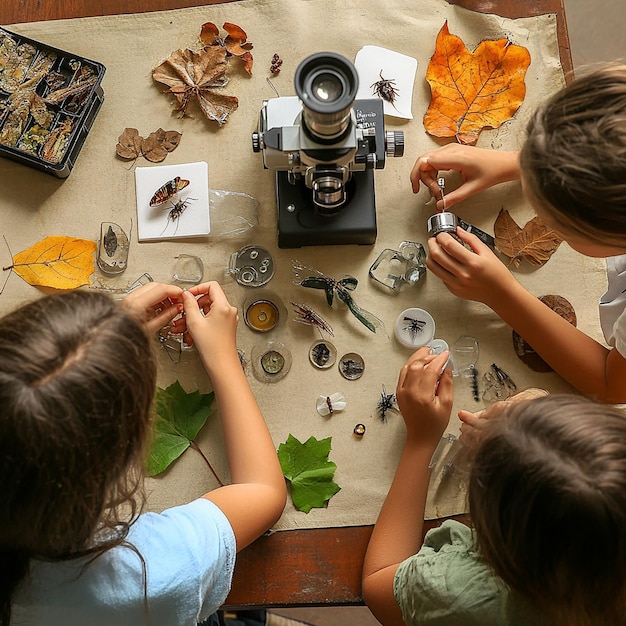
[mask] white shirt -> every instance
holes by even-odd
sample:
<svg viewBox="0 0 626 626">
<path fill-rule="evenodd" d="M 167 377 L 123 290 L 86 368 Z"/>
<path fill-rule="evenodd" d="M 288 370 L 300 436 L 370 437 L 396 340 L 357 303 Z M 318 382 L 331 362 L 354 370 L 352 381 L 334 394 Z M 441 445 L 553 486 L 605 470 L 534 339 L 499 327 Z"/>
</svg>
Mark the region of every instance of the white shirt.
<svg viewBox="0 0 626 626">
<path fill-rule="evenodd" d="M 613 256 L 606 259 L 608 285 L 607 290 L 600 300 L 599 312 L 601 327 L 608 345 L 615 348 L 625 359 L 626 357 L 626 255 Z"/>
</svg>

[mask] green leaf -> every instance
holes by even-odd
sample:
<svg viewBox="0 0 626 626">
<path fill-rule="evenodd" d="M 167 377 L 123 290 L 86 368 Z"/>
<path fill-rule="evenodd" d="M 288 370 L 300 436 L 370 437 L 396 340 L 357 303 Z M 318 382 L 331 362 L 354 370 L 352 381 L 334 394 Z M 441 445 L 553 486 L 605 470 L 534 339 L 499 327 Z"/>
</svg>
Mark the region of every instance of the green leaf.
<svg viewBox="0 0 626 626">
<path fill-rule="evenodd" d="M 208 418 L 214 411 L 211 407 L 214 397 L 214 393 L 202 394 L 198 391 L 186 393 L 178 380 L 165 389 L 157 388 L 155 397 L 156 417 L 154 441 L 153 447 L 147 462 L 147 472 L 148 476 L 154 476 L 162 472 L 173 462 L 189 447 Z"/>
<path fill-rule="evenodd" d="M 278 457 L 285 478 L 291 482 L 291 495 L 294 506 L 299 510 L 307 513 L 313 508 L 323 508 L 327 506 L 328 500 L 341 489 L 333 480 L 336 464 L 327 459 L 331 448 L 331 437 L 319 440 L 312 436 L 303 444 L 289 433 L 287 441 L 279 446 Z"/>
</svg>

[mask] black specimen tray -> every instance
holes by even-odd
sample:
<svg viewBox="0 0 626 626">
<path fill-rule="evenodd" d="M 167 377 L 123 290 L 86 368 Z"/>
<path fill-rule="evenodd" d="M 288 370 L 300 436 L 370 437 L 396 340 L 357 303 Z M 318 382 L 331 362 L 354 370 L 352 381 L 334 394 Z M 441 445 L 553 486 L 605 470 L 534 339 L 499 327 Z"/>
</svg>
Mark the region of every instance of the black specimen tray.
<svg viewBox="0 0 626 626">
<path fill-rule="evenodd" d="M 33 167 L 60 178 L 68 177 L 104 100 L 104 93 L 100 85 L 106 69 L 102 64 L 41 43 L 0 27 L 0 155 Z M 84 78 L 84 86 L 81 94 L 69 93 L 63 99 L 64 89 L 79 86 Z"/>
</svg>

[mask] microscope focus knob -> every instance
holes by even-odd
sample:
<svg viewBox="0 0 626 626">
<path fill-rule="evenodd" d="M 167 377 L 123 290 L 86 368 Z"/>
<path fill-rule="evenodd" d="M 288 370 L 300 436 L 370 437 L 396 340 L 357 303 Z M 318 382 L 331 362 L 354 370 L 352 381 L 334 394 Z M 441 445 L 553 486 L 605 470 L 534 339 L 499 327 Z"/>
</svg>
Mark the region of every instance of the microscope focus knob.
<svg viewBox="0 0 626 626">
<path fill-rule="evenodd" d="M 252 146 L 253 152 L 257 153 L 260 152 L 261 148 L 260 134 L 257 132 L 253 132 L 252 135 Z"/>
<path fill-rule="evenodd" d="M 385 151 L 388 156 L 397 157 L 403 156 L 404 152 L 404 135 L 403 131 L 385 131 Z"/>
</svg>

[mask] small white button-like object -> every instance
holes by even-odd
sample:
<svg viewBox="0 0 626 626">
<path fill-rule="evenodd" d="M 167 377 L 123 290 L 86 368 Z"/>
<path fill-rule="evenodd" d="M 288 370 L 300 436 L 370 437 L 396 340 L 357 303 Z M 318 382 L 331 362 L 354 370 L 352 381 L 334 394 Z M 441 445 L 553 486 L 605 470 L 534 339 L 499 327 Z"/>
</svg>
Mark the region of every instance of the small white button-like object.
<svg viewBox="0 0 626 626">
<path fill-rule="evenodd" d="M 433 340 L 435 332 L 435 322 L 431 315 L 426 311 L 420 308 L 408 308 L 400 313 L 395 321 L 394 333 L 398 342 L 407 347 L 415 349 L 430 343 Z"/>
</svg>

